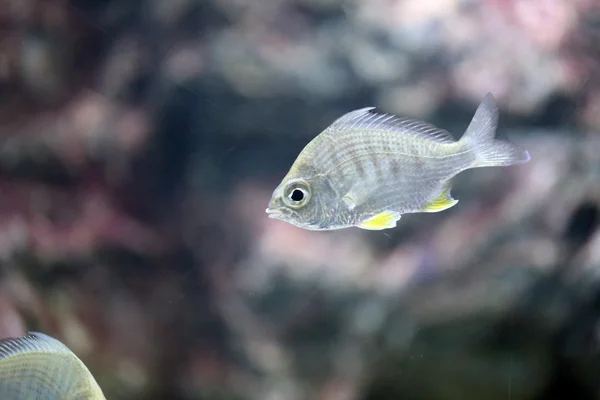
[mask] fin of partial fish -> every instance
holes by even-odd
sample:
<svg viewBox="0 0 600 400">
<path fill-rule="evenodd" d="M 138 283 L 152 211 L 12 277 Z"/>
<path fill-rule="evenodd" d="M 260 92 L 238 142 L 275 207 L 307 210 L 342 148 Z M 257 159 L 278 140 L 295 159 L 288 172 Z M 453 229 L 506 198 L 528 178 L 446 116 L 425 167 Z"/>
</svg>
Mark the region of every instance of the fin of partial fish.
<svg viewBox="0 0 600 400">
<path fill-rule="evenodd" d="M 376 107 L 368 107 L 352 111 L 340 117 L 331 124 L 326 130 L 366 129 L 377 129 L 402 132 L 402 133 L 409 134 L 442 143 L 456 143 L 455 138 L 447 131 L 426 122 L 418 120 L 399 117 L 391 114 L 380 113 L 374 110 Z"/>
<path fill-rule="evenodd" d="M 476 158 L 472 167 L 503 166 L 526 163 L 530 160 L 530 156 L 527 150 L 521 148 L 507 141 L 496 139 L 495 136 L 498 123 L 498 107 L 494 98 L 491 93 L 488 93 L 478 107 L 472 120 L 465 133 L 459 142 L 463 143 L 472 148 Z"/>
<path fill-rule="evenodd" d="M 36 332 L 29 332 L 26 336 L 15 338 L 8 338 L 0 340 L 0 360 L 4 359 L 20 353 L 37 352 L 63 354 L 73 354 L 63 343 L 45 334 Z"/>
<path fill-rule="evenodd" d="M 36 398 L 72 398 L 96 400 L 107 400 L 90 372 L 80 359 L 65 345 L 58 340 L 39 332 L 29 332 L 23 337 L 0 339 L 0 398 L 7 399 L 6 394 L 16 389 L 25 398 L 37 394 Z"/>
<path fill-rule="evenodd" d="M 401 218 L 401 214 L 393 211 L 384 211 L 370 218 L 358 225 L 358 227 L 363 229 L 370 230 L 381 230 L 395 227 L 397 222 Z"/>
<path fill-rule="evenodd" d="M 429 203 L 423 208 L 422 212 L 438 212 L 446 210 L 452 207 L 458 203 L 458 200 L 452 198 L 450 192 L 451 188 L 449 183 L 444 186 L 444 188 L 439 196 Z"/>
</svg>

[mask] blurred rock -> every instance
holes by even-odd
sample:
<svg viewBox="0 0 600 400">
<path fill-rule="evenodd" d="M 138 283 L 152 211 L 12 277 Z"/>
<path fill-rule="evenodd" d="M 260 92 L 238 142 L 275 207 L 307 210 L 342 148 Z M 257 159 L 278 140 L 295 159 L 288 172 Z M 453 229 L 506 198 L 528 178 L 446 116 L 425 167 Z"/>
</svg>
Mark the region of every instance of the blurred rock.
<svg viewBox="0 0 600 400">
<path fill-rule="evenodd" d="M 0 193 L 0 336 L 20 336 L 27 329 L 42 330 L 65 341 L 88 365 L 109 398 L 118 399 L 413 399 L 510 399 L 597 398 L 600 238 L 596 221 L 600 192 L 599 92 L 600 84 L 597 20 L 600 12 L 595 1 L 385 1 L 283 0 L 260 2 L 229 0 L 197 1 L 18 1 L 0 0 Z M 273 189 L 302 147 L 331 121 L 351 109 L 373 105 L 388 111 L 429 120 L 461 136 L 481 98 L 490 90 L 501 104 L 501 131 L 531 151 L 532 162 L 518 167 L 473 170 L 457 176 L 452 194 L 461 202 L 446 213 L 406 215 L 397 229 L 376 233 L 353 229 L 336 232 L 308 232 L 265 217 L 264 209 Z"/>
</svg>

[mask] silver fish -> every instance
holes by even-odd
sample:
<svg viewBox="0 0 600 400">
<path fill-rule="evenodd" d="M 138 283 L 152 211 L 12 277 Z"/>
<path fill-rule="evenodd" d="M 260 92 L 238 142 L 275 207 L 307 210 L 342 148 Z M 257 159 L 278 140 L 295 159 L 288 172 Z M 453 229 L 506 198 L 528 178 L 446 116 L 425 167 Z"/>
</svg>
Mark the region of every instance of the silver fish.
<svg viewBox="0 0 600 400">
<path fill-rule="evenodd" d="M 362 108 L 348 113 L 337 119 L 303 149 L 282 181 L 274 191 L 266 212 L 269 216 L 308 230 L 333 230 L 355 226 L 363 229 L 380 230 L 395 227 L 402 214 L 424 212 L 440 212 L 453 206 L 459 201 L 451 197 L 451 179 L 460 172 L 473 168 L 519 164 L 530 161 L 529 152 L 507 141 L 495 139 L 498 120 L 498 107 L 492 95 L 487 94 L 477 109 L 473 118 L 462 138 L 458 141 L 447 131 L 425 122 L 376 112 L 373 107 Z"/>
<path fill-rule="evenodd" d="M 92 375 L 84 364 L 72 351 L 59 341 L 45 334 L 30 331 L 25 337 L 0 339 L 0 400 L 23 400 L 27 399 L 46 400 L 105 400 L 103 393 Z"/>
</svg>

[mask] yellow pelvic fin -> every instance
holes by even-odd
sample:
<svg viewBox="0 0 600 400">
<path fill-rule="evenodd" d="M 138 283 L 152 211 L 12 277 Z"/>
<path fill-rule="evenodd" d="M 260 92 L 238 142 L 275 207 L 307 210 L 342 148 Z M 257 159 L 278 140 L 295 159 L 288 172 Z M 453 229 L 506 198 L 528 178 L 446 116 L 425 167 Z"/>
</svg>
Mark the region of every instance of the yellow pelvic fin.
<svg viewBox="0 0 600 400">
<path fill-rule="evenodd" d="M 439 196 L 428 204 L 423 208 L 422 212 L 438 212 L 443 211 L 452 207 L 458 202 L 458 200 L 453 199 L 450 193 L 450 186 L 445 186 Z"/>
<path fill-rule="evenodd" d="M 381 230 L 395 227 L 397 221 L 401 218 L 401 214 L 391 211 L 383 211 L 383 212 L 374 216 L 370 218 L 358 225 L 358 227 L 363 229 L 370 230 Z"/>
</svg>

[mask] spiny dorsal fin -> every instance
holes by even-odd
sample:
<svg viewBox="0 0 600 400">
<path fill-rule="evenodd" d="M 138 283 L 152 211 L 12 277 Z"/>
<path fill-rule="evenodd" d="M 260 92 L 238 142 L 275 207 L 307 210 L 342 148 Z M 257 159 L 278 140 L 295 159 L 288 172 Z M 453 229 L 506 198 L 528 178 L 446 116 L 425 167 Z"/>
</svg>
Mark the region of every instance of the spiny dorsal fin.
<svg viewBox="0 0 600 400">
<path fill-rule="evenodd" d="M 375 107 L 368 107 L 352 111 L 342 116 L 333 122 L 326 130 L 363 129 L 376 129 L 396 131 L 414 135 L 422 138 L 436 141 L 442 143 L 452 143 L 456 142 L 455 138 L 447 131 L 426 122 L 414 119 L 404 118 L 391 114 L 379 113 L 375 111 Z"/>
<path fill-rule="evenodd" d="M 28 334 L 22 337 L 14 338 L 8 338 L 0 340 L 0 359 L 8 358 L 17 354 L 22 353 L 34 352 L 53 353 L 71 354 L 71 351 L 63 344 L 59 341 L 47 335 L 36 332 L 28 332 Z"/>
</svg>

